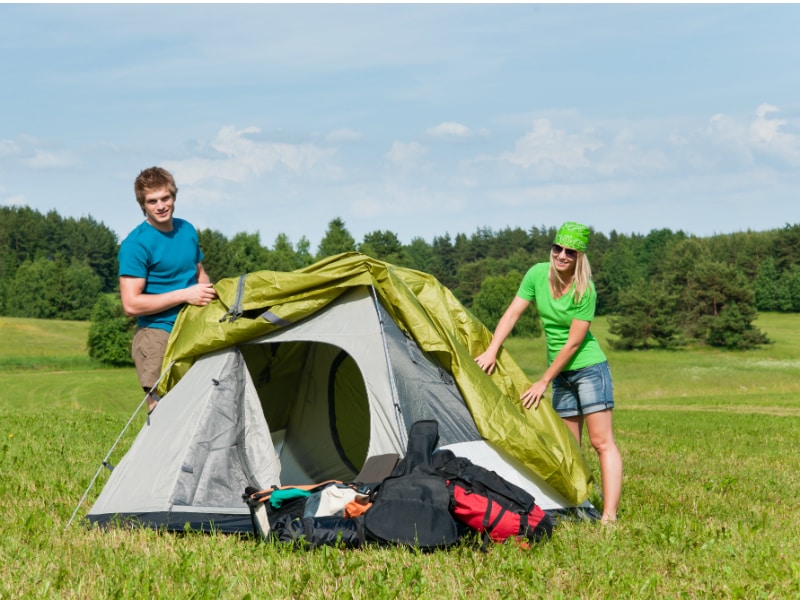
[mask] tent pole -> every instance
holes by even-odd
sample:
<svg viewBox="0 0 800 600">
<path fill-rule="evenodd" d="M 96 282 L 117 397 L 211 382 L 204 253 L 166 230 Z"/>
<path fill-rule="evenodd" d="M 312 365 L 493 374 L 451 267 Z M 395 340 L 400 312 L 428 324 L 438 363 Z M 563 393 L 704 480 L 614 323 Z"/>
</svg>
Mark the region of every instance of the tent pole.
<svg viewBox="0 0 800 600">
<path fill-rule="evenodd" d="M 399 404 L 399 396 L 393 371 L 384 329 L 384 320 L 382 311 L 374 285 L 370 285 L 370 289 L 372 294 L 381 329 L 381 338 L 386 361 L 395 415 L 398 423 L 398 430 L 401 436 L 403 446 L 406 447 L 408 443 L 407 433 L 405 423 L 403 419 Z"/>
<path fill-rule="evenodd" d="M 138 405 L 107 453 L 104 458 L 72 514 L 64 530 L 69 528 L 82 505 L 100 474 L 105 467 L 111 469 L 108 462 L 111 455 L 133 421 L 145 403 L 149 395 L 156 389 L 163 378 L 171 369 L 175 361 L 173 361 L 161 374 L 158 380 L 153 386 L 145 395 L 139 405 Z"/>
</svg>

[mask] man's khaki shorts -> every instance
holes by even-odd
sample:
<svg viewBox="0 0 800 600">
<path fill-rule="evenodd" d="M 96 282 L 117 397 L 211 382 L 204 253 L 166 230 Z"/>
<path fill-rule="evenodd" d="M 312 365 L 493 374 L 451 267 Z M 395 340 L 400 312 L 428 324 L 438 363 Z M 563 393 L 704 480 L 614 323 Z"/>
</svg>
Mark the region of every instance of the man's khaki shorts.
<svg viewBox="0 0 800 600">
<path fill-rule="evenodd" d="M 153 328 L 138 328 L 134 335 L 131 354 L 135 365 L 138 378 L 144 390 L 150 390 L 157 382 L 161 374 L 161 369 L 170 333 L 161 329 Z"/>
</svg>

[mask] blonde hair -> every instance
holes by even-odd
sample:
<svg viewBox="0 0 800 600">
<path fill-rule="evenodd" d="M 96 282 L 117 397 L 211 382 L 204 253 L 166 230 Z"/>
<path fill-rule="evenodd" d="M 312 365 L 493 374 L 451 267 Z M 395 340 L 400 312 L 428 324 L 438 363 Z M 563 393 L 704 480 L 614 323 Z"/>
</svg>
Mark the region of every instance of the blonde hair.
<svg viewBox="0 0 800 600">
<path fill-rule="evenodd" d="M 574 275 L 573 279 L 574 287 L 573 296 L 575 304 L 579 304 L 583 297 L 589 289 L 592 276 L 591 267 L 588 259 L 585 253 L 581 252 L 577 252 Z M 551 252 L 550 259 L 549 279 L 551 288 L 555 295 L 555 284 L 557 281 L 561 289 L 565 288 L 566 282 L 561 277 L 554 264 L 554 256 Z"/>
</svg>

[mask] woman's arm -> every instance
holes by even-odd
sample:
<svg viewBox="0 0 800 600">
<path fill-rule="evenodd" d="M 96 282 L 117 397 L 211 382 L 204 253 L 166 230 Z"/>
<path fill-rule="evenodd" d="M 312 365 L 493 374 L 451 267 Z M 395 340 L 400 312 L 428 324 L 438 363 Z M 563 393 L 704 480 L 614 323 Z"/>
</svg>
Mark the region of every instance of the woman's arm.
<svg viewBox="0 0 800 600">
<path fill-rule="evenodd" d="M 592 322 L 573 319 L 570 328 L 567 341 L 558 353 L 541 378 L 522 394 L 521 398 L 524 408 L 537 407 L 548 386 L 552 381 L 564 368 L 575 354 L 583 342 Z"/>
<path fill-rule="evenodd" d="M 496 326 L 490 345 L 484 352 L 475 358 L 475 361 L 482 370 L 489 374 L 492 373 L 496 365 L 496 357 L 503 343 L 510 333 L 521 316 L 531 303 L 516 295 Z"/>
</svg>

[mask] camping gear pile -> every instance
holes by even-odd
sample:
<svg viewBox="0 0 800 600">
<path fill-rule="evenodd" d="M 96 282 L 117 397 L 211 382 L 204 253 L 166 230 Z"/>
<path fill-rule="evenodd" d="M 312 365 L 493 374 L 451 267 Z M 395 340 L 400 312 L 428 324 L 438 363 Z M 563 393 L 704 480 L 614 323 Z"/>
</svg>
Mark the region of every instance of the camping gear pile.
<svg viewBox="0 0 800 600">
<path fill-rule="evenodd" d="M 536 503 L 531 495 L 492 472 L 454 455 L 448 450 L 437 452 L 438 428 L 436 421 L 419 421 L 411 427 L 406 455 L 385 479 L 371 484 L 360 482 L 349 484 L 331 481 L 314 486 L 290 486 L 259 491 L 248 488 L 243 497 L 251 510 L 254 532 L 259 539 L 269 539 L 311 547 L 334 545 L 341 547 L 359 547 L 367 543 L 402 545 L 425 549 L 451 546 L 471 532 L 482 533 L 484 549 L 490 542 L 504 542 L 510 538 L 522 544 L 539 541 L 552 535 L 553 521 Z"/>
<path fill-rule="evenodd" d="M 181 311 L 169 341 L 158 388 L 161 400 L 107 481 L 87 516 L 90 522 L 102 526 L 120 521 L 161 529 L 242 532 L 252 532 L 251 508 L 241 501 L 244 489 L 265 490 L 290 486 L 314 486 L 327 481 L 354 482 L 378 457 L 405 456 L 412 424 L 434 420 L 438 426 L 437 454 L 444 450 L 491 471 L 535 497 L 537 505 L 551 515 L 565 512 L 595 518 L 596 512 L 587 498 L 592 477 L 578 443 L 547 402 L 535 410 L 522 410 L 518 397 L 531 383 L 505 350 L 499 354 L 496 371 L 488 376 L 472 360 L 488 344 L 492 333 L 431 275 L 381 262 L 357 253 L 346 253 L 294 272 L 259 271 L 215 283 L 219 298 L 205 307 L 186 306 Z"/>
</svg>

